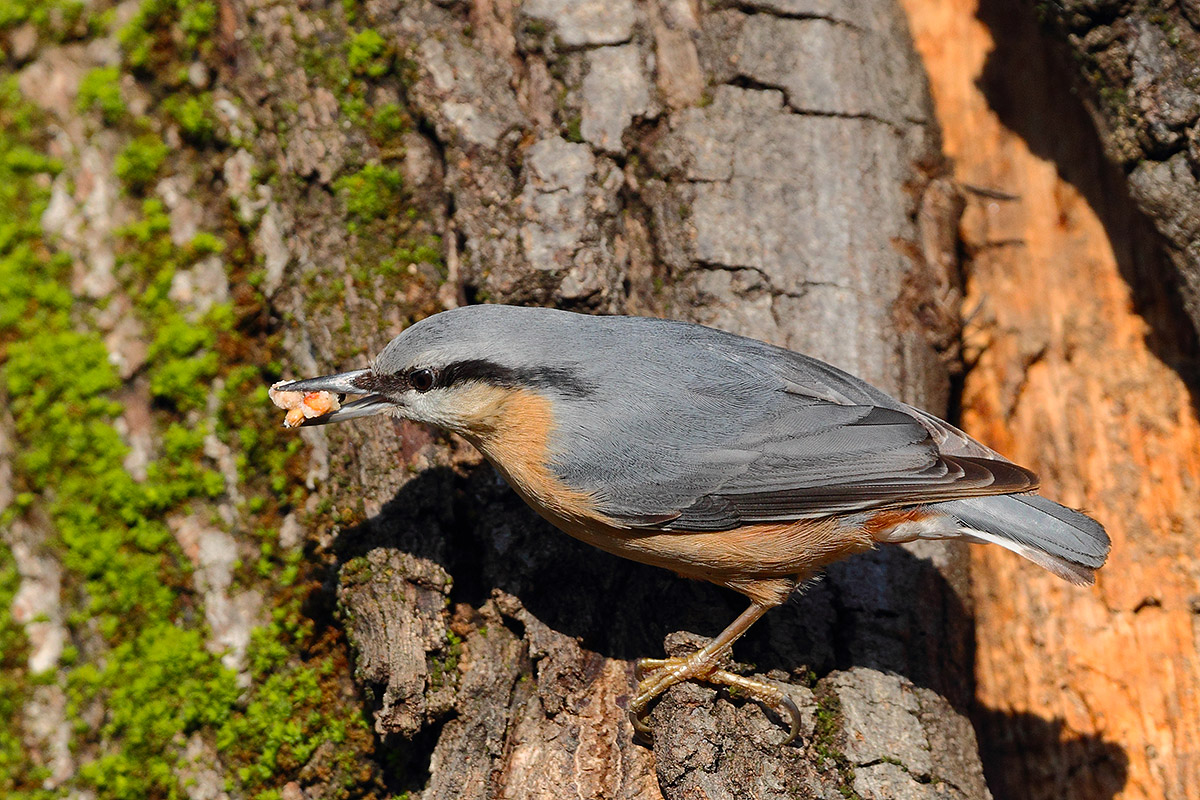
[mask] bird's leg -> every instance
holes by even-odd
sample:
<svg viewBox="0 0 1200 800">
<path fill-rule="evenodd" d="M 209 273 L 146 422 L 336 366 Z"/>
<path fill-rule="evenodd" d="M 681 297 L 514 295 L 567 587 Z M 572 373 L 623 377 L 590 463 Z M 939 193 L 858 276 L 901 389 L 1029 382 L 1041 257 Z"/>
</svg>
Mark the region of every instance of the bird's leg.
<svg viewBox="0 0 1200 800">
<path fill-rule="evenodd" d="M 640 715 L 654 698 L 676 683 L 695 678 L 705 678 L 714 671 L 722 656 L 731 649 L 732 644 L 766 613 L 768 606 L 752 603 L 750 607 L 708 644 L 687 656 L 664 659 L 643 659 L 638 662 L 638 671 L 648 674 L 639 682 L 639 693 L 630 706 L 630 710 Z"/>
<path fill-rule="evenodd" d="M 636 731 L 649 738 L 653 733 L 644 720 L 650 703 L 673 685 L 688 680 L 698 680 L 739 689 L 755 699 L 786 711 L 790 719 L 790 734 L 785 744 L 795 738 L 799 730 L 800 714 L 790 697 L 771 684 L 718 669 L 717 665 L 735 641 L 772 607 L 753 602 L 750 607 L 708 644 L 687 656 L 662 659 L 640 659 L 637 665 L 639 679 L 638 694 L 629 705 L 630 716 Z"/>
</svg>

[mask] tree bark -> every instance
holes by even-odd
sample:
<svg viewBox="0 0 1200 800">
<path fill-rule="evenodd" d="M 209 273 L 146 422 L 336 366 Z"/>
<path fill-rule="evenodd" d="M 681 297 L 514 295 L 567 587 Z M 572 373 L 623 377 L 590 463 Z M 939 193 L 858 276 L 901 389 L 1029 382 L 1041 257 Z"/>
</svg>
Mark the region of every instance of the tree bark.
<svg viewBox="0 0 1200 800">
<path fill-rule="evenodd" d="M 963 420 L 966 429 L 1041 474 L 1046 495 L 1088 510 L 1106 525 L 1114 541 L 1113 554 L 1091 593 L 1069 589 L 983 548 L 972 554 L 976 619 L 977 723 L 990 787 L 999 798 L 1194 798 L 1200 789 L 1196 758 L 1197 720 L 1196 535 L 1200 527 L 1196 359 L 1191 328 L 1169 276 L 1174 263 L 1185 289 L 1196 260 L 1169 221 L 1185 216 L 1197 202 L 1190 174 L 1158 186 L 1173 197 L 1169 215 L 1147 202 L 1144 178 L 1172 171 L 1187 160 L 1184 135 L 1166 152 L 1146 137 L 1167 136 L 1165 96 L 1186 89 L 1169 72 L 1146 74 L 1147 64 L 1177 63 L 1163 26 L 1183 23 L 1188 3 L 1152 15 L 1140 5 L 1120 9 L 1078 4 L 1044 6 L 1071 24 L 1072 46 L 1086 49 L 1085 64 L 1133 64 L 1125 108 L 1143 110 L 1096 133 L 1087 111 L 1108 120 L 1101 105 L 1075 97 L 1066 79 L 1077 68 L 1035 19 L 990 2 L 933 3 L 906 0 L 914 36 L 929 68 L 938 115 L 956 179 L 969 190 L 961 231 L 966 253 L 968 315 Z M 1104 163 L 1124 141 L 1123 171 Z M 1086 33 L 1081 25 L 1102 15 L 1108 21 Z"/>
<path fill-rule="evenodd" d="M 43 441 L 25 418 L 0 420 L 0 465 L 23 491 L 6 493 L 0 584 L 26 637 L 0 664 L 22 698 L 9 724 L 37 770 L 0 777 L 0 787 L 119 794 L 97 765 L 132 764 L 196 800 L 278 791 L 282 796 L 563 797 L 987 797 L 971 723 L 972 612 L 964 548 L 930 543 L 884 549 L 841 564 L 754 628 L 734 654 L 787 688 L 806 715 L 799 741 L 782 748 L 783 722 L 760 706 L 694 684 L 672 688 L 653 711 L 654 747 L 636 744 L 624 709 L 633 690 L 632 661 L 719 631 L 743 609 L 744 598 L 598 553 L 552 529 L 528 510 L 464 442 L 390 419 L 300 431 L 308 451 L 292 458 L 267 409 L 242 408 L 280 362 L 289 377 L 359 367 L 411 321 L 462 302 L 507 302 L 688 318 L 806 351 L 856 373 L 907 401 L 944 413 L 959 355 L 958 195 L 947 179 L 924 76 L 899 9 L 892 1 L 749 0 L 710 7 L 682 0 L 505 0 L 281 4 L 267 0 L 220 0 L 214 3 L 121 3 L 109 17 L 73 16 L 65 6 L 3 28 L 4 52 L 24 97 L 42 116 L 31 134 L 60 164 L 36 168 L 38 252 L 64 254 L 72 301 L 60 323 L 101 342 L 118 381 L 95 391 L 121 406 L 93 412 L 120 435 L 124 471 L 150 485 L 185 431 L 210 432 L 189 456 L 217 476 L 151 521 L 169 531 L 158 573 L 176 595 L 158 622 L 205 636 L 213 674 L 242 693 L 183 722 L 165 711 L 141 752 L 122 740 L 135 724 L 111 705 L 132 682 L 147 709 L 171 708 L 173 681 L 148 687 L 149 655 L 106 683 L 125 646 L 142 641 L 136 609 L 107 629 L 86 617 L 97 581 L 59 541 L 56 503 L 80 484 L 37 483 L 20 451 Z M 214 306 L 233 317 L 183 354 L 202 387 L 163 385 L 171 351 Z M 239 749 L 237 735 L 278 748 L 267 761 Z M 303 692 L 272 689 L 281 674 L 311 677 Z M 7 375 L 16 322 L 6 317 L 0 330 Z M 27 308 L 58 296 L 42 286 Z M 262 650 L 262 634 L 288 651 Z"/>
<path fill-rule="evenodd" d="M 1196 330 L 1200 330 L 1200 83 L 1196 77 L 1196 62 L 1200 55 L 1200 4 L 1186 0 L 1177 4 L 1135 3 L 1112 8 L 1103 3 L 1077 2 L 1047 5 L 1042 17 L 1053 33 L 1064 41 L 1071 58 L 1077 65 L 1074 77 L 1109 158 L 1121 167 L 1127 177 L 1130 196 L 1160 234 L 1170 264 L 1174 269 L 1179 304 Z M 1136 286 L 1148 276 L 1134 275 L 1130 279 Z"/>
<path fill-rule="evenodd" d="M 944 409 L 958 333 L 953 235 L 957 198 L 944 180 L 924 82 L 897 8 L 881 2 L 836 9 L 792 3 L 760 3 L 701 11 L 687 3 L 540 3 L 415 6 L 398 15 L 375 9 L 374 24 L 414 50 L 414 109 L 445 166 L 446 225 L 458 250 L 461 297 L 668 315 L 712 324 L 816 354 L 927 408 Z M 778 719 L 699 686 L 671 690 L 651 717 L 658 735 L 652 752 L 634 745 L 622 708 L 632 689 L 630 658 L 657 651 L 663 632 L 683 627 L 713 634 L 738 612 L 741 600 L 599 555 L 547 528 L 483 469 L 471 469 L 465 485 L 480 505 L 430 518 L 417 511 L 454 481 L 420 473 L 394 496 L 397 429 L 383 422 L 355 433 L 329 432 L 334 459 L 352 457 L 350 473 L 372 476 L 364 526 L 341 535 L 341 558 L 365 557 L 339 591 L 361 672 L 379 686 L 375 727 L 381 734 L 426 737 L 434 747 L 425 797 L 558 796 L 566 785 L 589 787 L 584 796 L 824 797 L 843 789 L 867 797 L 919 797 L 937 791 L 963 797 L 986 797 L 964 708 L 970 697 L 970 629 L 961 549 L 937 546 L 882 551 L 835 568 L 795 604 L 769 616 L 737 652 L 791 687 L 807 718 L 800 747 L 780 748 Z M 447 651 L 447 629 L 463 639 L 449 697 L 429 664 Z M 454 576 L 443 620 L 426 618 L 448 584 L 401 577 L 433 569 Z M 415 631 L 426 656 L 399 642 Z M 320 367 L 345 367 L 318 347 Z M 413 556 L 428 559 L 421 568 L 391 566 Z M 284 300 L 303 323 L 304 302 Z"/>
</svg>

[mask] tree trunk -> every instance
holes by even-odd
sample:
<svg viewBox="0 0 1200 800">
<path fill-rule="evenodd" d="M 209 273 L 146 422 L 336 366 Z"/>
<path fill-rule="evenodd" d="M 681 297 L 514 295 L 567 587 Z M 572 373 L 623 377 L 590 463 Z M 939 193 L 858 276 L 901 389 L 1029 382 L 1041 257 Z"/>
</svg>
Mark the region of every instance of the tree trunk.
<svg viewBox="0 0 1200 800">
<path fill-rule="evenodd" d="M 30 765 L 0 775 L 0 787 L 84 789 L 106 798 L 133 784 L 149 795 L 246 796 L 275 789 L 285 797 L 421 794 L 424 798 L 545 797 L 987 797 L 970 722 L 972 619 L 964 548 L 930 543 L 885 549 L 844 563 L 757 626 L 734 653 L 788 688 L 806 715 L 800 740 L 784 748 L 782 721 L 758 705 L 692 684 L 672 688 L 653 711 L 654 747 L 635 744 L 626 714 L 634 659 L 719 630 L 742 610 L 743 598 L 596 552 L 550 528 L 525 507 L 464 442 L 392 420 L 301 431 L 307 452 L 293 452 L 257 388 L 275 378 L 358 367 L 412 320 L 462 302 L 546 303 L 586 311 L 658 314 L 696 320 L 810 352 L 936 413 L 945 411 L 958 350 L 957 196 L 945 176 L 925 81 L 899 8 L 888 0 L 843 3 L 761 0 L 711 8 L 682 0 L 307 3 L 122 3 L 109 17 L 75 16 L 66 2 L 5 24 L 5 48 L 26 102 L 39 107 L 5 153 L 37 231 L 22 232 L 46 285 L 12 288 L 22 314 L 2 318 L 13 419 L 4 423 L 0 454 L 21 494 L 3 495 L 7 551 L 0 577 L 22 631 L 0 665 L 18 700 L 9 714 Z M 21 382 L 65 344 L 33 350 L 12 343 L 70 330 L 76 355 L 94 340 L 105 345 L 82 400 L 71 383 L 54 389 L 92 439 L 38 423 L 59 413 Z M 108 494 L 96 471 L 61 454 L 84 440 L 99 460 L 106 434 L 135 487 Z M 64 498 L 112 516 L 112 571 L 85 558 L 93 547 Z M 147 589 L 131 610 L 120 604 L 138 574 L 158 575 L 175 593 L 169 601 Z M 36 316 L 56 301 L 55 280 L 73 287 L 65 316 Z M 29 165 L 23 147 L 38 146 L 62 163 Z M 21 454 L 58 447 L 54 470 Z M 206 647 L 188 650 L 187 631 L 203 633 Z M 180 458 L 208 472 L 177 474 Z"/>
<path fill-rule="evenodd" d="M 1106 525 L 1114 541 L 1113 555 L 1092 593 L 1071 590 L 983 548 L 972 554 L 976 616 L 977 723 L 990 787 L 1002 798 L 1196 798 L 1200 792 L 1197 627 L 1197 532 L 1200 528 L 1200 453 L 1194 338 L 1173 285 L 1188 286 L 1196 237 L 1172 226 L 1199 202 L 1190 174 L 1157 186 L 1172 197 L 1167 215 L 1156 211 L 1143 179 L 1172 172 L 1187 160 L 1181 138 L 1174 156 L 1148 144 L 1148 130 L 1166 136 L 1147 103 L 1157 94 L 1185 90 L 1166 73 L 1150 77 L 1142 69 L 1180 55 L 1165 46 L 1165 28 L 1181 22 L 1188 4 L 1157 14 L 1137 10 L 1071 39 L 1110 66 L 1129 56 L 1135 77 L 1122 104 L 1145 110 L 1140 130 L 1103 128 L 1104 148 L 1066 77 L 1077 69 L 1033 18 L 989 2 L 934 3 L 905 0 L 916 41 L 928 65 L 938 116 L 958 182 L 969 188 L 962 226 L 970 323 L 964 337 L 968 364 L 963 401 L 965 428 L 1040 474 L 1047 495 L 1088 510 Z M 1125 164 L 1129 179 L 1103 161 L 1117 140 L 1149 148 Z M 1065 18 L 1078 26 L 1090 11 L 1077 3 Z M 1170 276 L 1172 263 L 1182 271 L 1178 285 Z M 1043 11 L 1058 15 L 1062 6 L 1048 3 Z"/>
<path fill-rule="evenodd" d="M 413 101 L 446 164 L 447 224 L 457 234 L 464 296 L 679 315 L 806 350 L 840 364 L 919 404 L 944 406 L 949 383 L 935 347 L 953 343 L 955 288 L 947 236 L 954 203 L 943 183 L 928 187 L 939 162 L 923 81 L 896 9 L 880 2 L 844 19 L 789 8 L 725 9 L 699 14 L 685 4 L 530 3 L 515 11 L 500 4 L 377 19 L 382 31 L 416 44 Z M 919 796 L 934 779 L 962 797 L 986 794 L 973 755 L 945 745 L 972 739 L 967 723 L 939 694 L 964 704 L 969 696 L 967 611 L 945 576 L 900 550 L 842 565 L 793 607 L 774 614 L 739 651 L 776 676 L 820 674 L 815 685 L 792 690 L 811 715 L 801 748 L 777 748 L 778 724 L 753 704 L 739 704 L 693 685 L 671 691 L 652 717 L 659 734 L 652 752 L 630 744 L 631 730 L 621 709 L 631 690 L 630 657 L 656 651 L 663 632 L 683 626 L 713 634 L 737 613 L 740 600 L 596 554 L 548 529 L 482 470 L 467 483 L 484 504 L 462 520 L 416 518 L 413 498 L 446 486 L 419 475 L 388 505 L 367 506 L 366 534 L 342 555 L 365 553 L 371 569 L 340 590 L 359 659 L 383 690 L 376 730 L 408 734 L 441 720 L 420 689 L 430 685 L 427 657 L 394 658 L 409 623 L 383 628 L 375 618 L 408 619 L 431 603 L 413 602 L 396 577 L 378 578 L 388 546 L 436 560 L 463 588 L 450 592 L 463 649 L 453 716 L 436 729 L 426 797 L 558 796 L 569 783 L 588 788 L 586 796 L 822 796 L 843 787 L 868 797 Z M 958 552 L 929 549 L 956 581 Z M 445 649 L 437 620 L 419 625 L 435 648 Z M 441 544 L 455 526 L 454 554 Z M 377 472 L 381 462 L 362 461 L 361 472 Z M 832 336 L 838 320 L 855 321 Z M 913 595 L 932 601 L 913 609 Z"/>
<path fill-rule="evenodd" d="M 1107 156 L 1122 168 L 1127 178 L 1129 194 L 1159 232 L 1170 265 L 1174 268 L 1177 295 L 1172 304 L 1181 307 L 1196 330 L 1200 330 L 1200 85 L 1195 66 L 1200 56 L 1200 4 L 1188 0 L 1176 4 L 1136 3 L 1113 10 L 1096 3 L 1080 2 L 1048 5 L 1042 18 L 1053 33 L 1063 39 L 1075 67 L 1063 69 L 1081 86 L 1085 107 L 1095 125 Z M 1138 286 L 1146 276 L 1134 273 L 1130 281 Z M 1187 338 L 1194 347 L 1194 333 Z"/>
</svg>

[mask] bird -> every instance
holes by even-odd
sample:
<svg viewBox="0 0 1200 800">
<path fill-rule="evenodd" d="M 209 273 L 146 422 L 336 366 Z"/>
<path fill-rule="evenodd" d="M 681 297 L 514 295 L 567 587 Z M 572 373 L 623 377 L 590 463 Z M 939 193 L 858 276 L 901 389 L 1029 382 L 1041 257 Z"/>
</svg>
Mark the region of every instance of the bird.
<svg viewBox="0 0 1200 800">
<path fill-rule="evenodd" d="M 360 398 L 316 405 L 320 412 L 300 424 L 319 425 L 384 414 L 452 431 L 473 444 L 530 507 L 564 532 L 607 552 L 732 589 L 749 599 L 749 608 L 706 645 L 685 656 L 639 660 L 637 692 L 627 708 L 636 731 L 651 737 L 648 714 L 654 700 L 673 685 L 689 679 L 736 688 L 790 717 L 789 743 L 798 733 L 801 714 L 779 686 L 720 668 L 735 641 L 761 617 L 834 561 L 884 545 L 924 539 L 955 539 L 1002 546 L 1074 584 L 1089 585 L 1109 554 L 1110 538 L 1095 519 L 1036 494 L 1038 477 L 948 423 L 814 357 L 698 324 L 650 317 L 590 315 L 548 308 L 483 304 L 463 306 L 431 315 L 400 332 L 366 368 L 275 385 L 272 392 Z"/>
</svg>

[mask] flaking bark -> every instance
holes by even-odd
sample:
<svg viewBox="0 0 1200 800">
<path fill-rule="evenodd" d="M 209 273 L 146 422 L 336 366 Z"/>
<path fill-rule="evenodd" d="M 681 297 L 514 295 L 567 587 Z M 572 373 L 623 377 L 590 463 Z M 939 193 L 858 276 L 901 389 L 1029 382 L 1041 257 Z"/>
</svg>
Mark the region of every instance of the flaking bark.
<svg viewBox="0 0 1200 800">
<path fill-rule="evenodd" d="M 1200 53 L 1200 5 L 1187 0 L 1173 4 L 1142 2 L 1114 5 L 1085 1 L 1045 4 L 1038 12 L 1051 33 L 1064 42 L 1072 62 L 1061 67 L 1082 89 L 1081 94 L 1109 158 L 1126 173 L 1130 196 L 1159 232 L 1173 276 L 1167 277 L 1145 268 L 1134 268 L 1128 276 L 1142 296 L 1157 297 L 1162 290 L 1153 284 L 1166 281 L 1179 293 L 1172 301 L 1192 321 L 1191 343 L 1194 348 L 1196 330 L 1200 330 L 1200 82 L 1196 68 Z"/>
<path fill-rule="evenodd" d="M 456 296 L 607 312 L 656 313 L 700 321 L 809 352 L 844 367 L 911 402 L 944 412 L 960 302 L 953 242 L 958 203 L 944 178 L 925 82 L 898 9 L 890 2 L 861 2 L 849 7 L 767 2 L 700 9 L 689 3 L 538 2 L 516 6 L 504 2 L 372 8 L 374 24 L 413 53 L 411 96 L 444 178 L 445 223 L 458 263 Z M 886 549 L 843 564 L 758 626 L 734 654 L 790 686 L 808 721 L 798 743 L 781 749 L 782 721 L 759 706 L 696 685 L 672 689 L 654 711 L 654 750 L 635 744 L 623 709 L 633 689 L 632 659 L 659 653 L 664 633 L 682 628 L 713 635 L 741 610 L 741 598 L 592 551 L 539 521 L 462 443 L 421 448 L 416 461 L 447 465 L 402 479 L 395 450 L 413 427 L 377 421 L 355 430 L 312 434 L 352 478 L 332 490 L 362 494 L 369 519 L 335 544 L 343 559 L 341 600 L 350 637 L 376 695 L 375 722 L 387 747 L 407 748 L 399 733 L 433 749 L 425 798 L 557 797 L 570 785 L 585 797 L 865 797 L 987 797 L 965 708 L 970 698 L 970 624 L 961 549 L 937 545 Z M 432 562 L 454 580 L 444 615 L 454 636 L 428 642 L 424 665 L 390 638 L 402 630 L 429 630 L 411 590 L 381 589 L 405 578 L 376 572 L 389 548 Z M 457 691 L 450 712 L 411 691 L 423 678 L 431 692 Z M 317 343 L 319 367 L 342 368 L 328 348 Z M 297 297 L 283 301 L 299 315 L 304 307 Z"/>
<path fill-rule="evenodd" d="M 1004 798 L 1194 798 L 1200 796 L 1200 767 L 1193 755 L 1200 740 L 1200 716 L 1195 707 L 1197 625 L 1196 534 L 1200 527 L 1200 424 L 1197 420 L 1197 353 L 1185 271 L 1197 265 L 1185 252 L 1196 240 L 1172 222 L 1195 214 L 1193 173 L 1161 178 L 1194 161 L 1186 143 L 1195 126 L 1195 4 L 1049 3 L 1019 14 L 1002 2 L 947 4 L 905 1 L 919 50 L 926 57 L 948 154 L 968 199 L 961 226 L 970 321 L 965 332 L 964 427 L 1042 476 L 1044 494 L 1089 512 L 1106 525 L 1115 545 L 1094 590 L 1065 590 L 1061 583 L 979 547 L 972 556 L 976 619 L 976 713 L 990 788 Z M 1168 205 L 1148 206 L 1139 178 L 1152 173 Z M 1084 86 L 1074 79 L 1083 65 Z"/>
<path fill-rule="evenodd" d="M 757 625 L 733 656 L 787 687 L 806 714 L 800 740 L 781 748 L 785 725 L 770 709 L 697 684 L 673 688 L 653 710 L 654 746 L 636 744 L 626 713 L 636 660 L 713 635 L 745 608 L 744 598 L 599 553 L 554 530 L 528 510 L 465 442 L 389 419 L 300 431 L 306 454 L 249 476 L 246 403 L 277 359 L 287 378 L 357 368 L 411 321 L 462 302 L 544 303 L 588 312 L 658 314 L 699 321 L 815 354 L 931 411 L 944 412 L 958 355 L 957 193 L 947 179 L 922 71 L 892 0 L 761 0 L 708 4 L 679 0 L 452 0 L 283 3 L 276 0 L 216 0 L 182 22 L 183 3 L 120 3 L 112 15 L 0 29 L 6 60 L 23 97 L 44 115 L 46 147 L 63 171 L 40 167 L 48 199 L 39 223 L 49 250 L 67 255 L 76 319 L 114 367 L 123 468 L 138 482 L 163 461 L 165 430 L 214 430 L 193 457 L 224 484 L 199 488 L 162 521 L 173 542 L 163 559 L 183 576 L 160 627 L 181 626 L 243 692 L 222 702 L 260 742 L 275 736 L 274 764 L 208 725 L 175 719 L 143 770 L 195 800 L 277 790 L 284 798 L 418 794 L 426 798 L 988 797 L 966 709 L 971 697 L 971 614 L 962 549 L 939 545 L 887 548 L 844 563 Z M 66 791 L 94 791 L 83 768 L 124 745 L 105 688 L 83 704 L 68 703 L 67 641 L 82 667 L 114 662 L 115 647 L 89 625 L 85 576 L 61 566 L 52 525 L 27 525 L 55 496 L 52 488 L 2 530 L 25 597 L 46 601 L 20 610 L 32 668 L 58 668 L 53 680 L 34 687 L 13 720 L 31 764 L 48 767 L 28 780 Z M 180 359 L 221 361 L 191 408 L 151 385 L 174 321 L 197 323 L 211 307 L 228 307 L 233 324 Z M 282 723 L 269 671 L 251 676 L 255 629 L 289 648 L 272 669 L 313 678 L 311 706 Z M 149 240 L 175 258 L 161 320 L 136 309 L 159 264 L 145 263 Z M 168 149 L 141 176 L 116 162 L 145 136 Z M 14 424 L 0 418 L 0 472 L 19 462 Z M 79 96 L 89 76 L 121 109 Z M 154 707 L 176 701 L 168 685 L 154 687 Z"/>
</svg>

